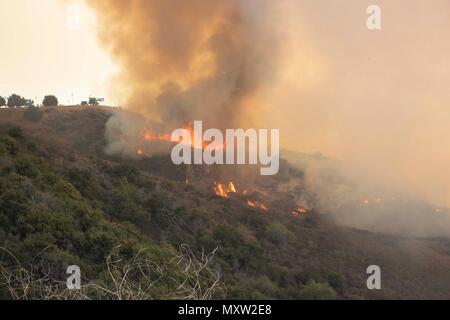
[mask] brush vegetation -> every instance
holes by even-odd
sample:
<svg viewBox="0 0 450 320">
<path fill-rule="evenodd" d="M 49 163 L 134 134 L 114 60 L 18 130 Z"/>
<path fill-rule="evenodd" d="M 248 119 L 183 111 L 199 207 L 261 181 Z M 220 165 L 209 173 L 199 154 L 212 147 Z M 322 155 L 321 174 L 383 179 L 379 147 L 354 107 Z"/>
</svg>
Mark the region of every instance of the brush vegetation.
<svg viewBox="0 0 450 320">
<path fill-rule="evenodd" d="M 104 137 L 105 124 L 112 111 L 104 107 L 53 107 L 28 110 L 0 109 L 0 299 L 166 299 L 181 298 L 190 299 L 231 298 L 258 299 L 449 298 L 450 277 L 446 276 L 450 266 L 450 242 L 446 239 L 419 239 L 381 235 L 337 226 L 324 216 L 315 213 L 295 218 L 287 214 L 250 208 L 238 200 L 220 198 L 193 185 L 186 189 L 184 182 L 184 168 L 171 165 L 164 156 L 134 160 L 106 156 L 103 151 L 106 144 Z M 66 269 L 70 265 L 80 265 L 84 287 L 79 293 L 65 289 Z M 381 265 L 383 291 L 371 291 L 366 288 L 366 267 L 372 264 Z M 293 170 L 284 164 L 277 179 L 281 179 Z"/>
</svg>

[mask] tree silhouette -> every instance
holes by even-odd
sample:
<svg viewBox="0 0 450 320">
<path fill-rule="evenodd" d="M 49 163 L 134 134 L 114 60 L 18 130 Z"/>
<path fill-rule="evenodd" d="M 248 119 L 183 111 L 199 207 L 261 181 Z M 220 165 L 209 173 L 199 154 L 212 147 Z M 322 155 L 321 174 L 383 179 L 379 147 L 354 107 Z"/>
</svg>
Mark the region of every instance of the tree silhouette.
<svg viewBox="0 0 450 320">
<path fill-rule="evenodd" d="M 89 105 L 99 105 L 99 99 L 98 99 L 94 97 L 90 97 L 89 100 Z"/>
<path fill-rule="evenodd" d="M 7 105 L 6 104 L 6 100 L 2 97 L 0 95 L 0 107 Z"/>
<path fill-rule="evenodd" d="M 27 104 L 27 100 L 24 98 L 16 94 L 12 94 L 12 95 L 8 97 L 8 99 L 7 103 L 8 107 L 18 107 L 23 106 Z"/>
<path fill-rule="evenodd" d="M 34 107 L 34 101 L 31 99 L 26 99 L 25 102 L 25 106 L 30 107 Z"/>
<path fill-rule="evenodd" d="M 48 95 L 44 97 L 42 104 L 45 106 L 57 106 L 58 104 L 58 99 L 53 95 Z"/>
</svg>

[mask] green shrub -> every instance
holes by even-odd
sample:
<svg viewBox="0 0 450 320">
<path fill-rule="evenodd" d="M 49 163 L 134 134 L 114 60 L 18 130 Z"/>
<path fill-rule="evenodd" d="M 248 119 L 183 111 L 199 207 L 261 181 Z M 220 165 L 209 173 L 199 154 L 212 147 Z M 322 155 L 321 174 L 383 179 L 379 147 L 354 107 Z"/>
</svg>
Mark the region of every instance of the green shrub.
<svg viewBox="0 0 450 320">
<path fill-rule="evenodd" d="M 10 136 L 17 139 L 23 138 L 23 132 L 22 128 L 16 126 L 12 128 L 8 131 L 9 136 Z"/>
<path fill-rule="evenodd" d="M 313 280 L 300 290 L 299 294 L 299 298 L 303 300 L 332 300 L 337 299 L 337 294 L 333 288 L 327 283 L 319 283 Z"/>
<path fill-rule="evenodd" d="M 18 146 L 15 140 L 11 137 L 4 136 L 0 136 L 0 155 L 6 154 L 15 155 L 17 152 Z"/>
<path fill-rule="evenodd" d="M 339 273 L 334 272 L 330 274 L 329 274 L 327 278 L 328 282 L 337 292 L 341 292 L 344 290 L 345 284 L 345 280 L 343 276 Z"/>
<path fill-rule="evenodd" d="M 48 95 L 44 97 L 42 104 L 45 106 L 57 106 L 58 104 L 58 99 L 53 95 Z"/>
<path fill-rule="evenodd" d="M 266 235 L 269 240 L 274 243 L 279 244 L 285 244 L 290 240 L 294 239 L 295 237 L 293 233 L 286 228 L 283 224 L 278 223 L 274 223 L 269 225 L 266 227 Z"/>
<path fill-rule="evenodd" d="M 32 178 L 38 176 L 40 172 L 38 167 L 37 167 L 35 162 L 34 159 L 26 155 L 20 154 L 15 160 L 14 165 L 15 163 L 15 167 L 17 174 L 28 177 Z"/>
<path fill-rule="evenodd" d="M 32 122 L 38 122 L 42 119 L 43 115 L 42 114 L 37 107 L 31 106 L 29 107 L 28 107 L 24 113 L 24 119 L 25 119 Z"/>
</svg>

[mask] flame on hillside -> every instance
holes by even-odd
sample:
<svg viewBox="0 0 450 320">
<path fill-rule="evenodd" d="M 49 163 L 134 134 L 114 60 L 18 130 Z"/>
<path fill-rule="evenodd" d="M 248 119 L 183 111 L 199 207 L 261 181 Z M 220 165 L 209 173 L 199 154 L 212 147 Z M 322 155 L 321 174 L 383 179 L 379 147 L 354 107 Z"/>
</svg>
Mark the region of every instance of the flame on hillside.
<svg viewBox="0 0 450 320">
<path fill-rule="evenodd" d="M 265 211 L 268 211 L 268 208 L 262 203 L 257 201 L 253 201 L 246 199 L 247 203 L 250 207 L 257 208 L 261 209 Z"/>
<path fill-rule="evenodd" d="M 261 210 L 268 211 L 269 209 L 265 204 L 260 201 L 249 199 L 249 194 L 248 190 L 243 190 L 242 192 L 238 192 L 236 185 L 233 181 L 228 182 L 228 184 L 221 183 L 216 181 L 214 184 L 214 191 L 217 196 L 225 198 L 229 198 L 231 194 L 241 194 L 244 198 L 246 203 L 249 207 L 263 209 Z M 268 196 L 266 192 L 255 191 L 261 194 L 265 194 Z"/>
<path fill-rule="evenodd" d="M 200 149 L 204 149 L 208 147 L 216 149 L 225 149 L 226 143 L 219 144 L 217 141 L 204 141 L 202 135 L 194 131 L 192 127 L 185 125 L 187 126 L 182 126 L 182 129 L 186 129 L 190 134 L 190 141 L 187 142 L 183 141 L 179 141 L 175 139 L 172 139 L 172 135 L 168 133 L 157 133 L 152 130 L 147 128 L 140 133 L 138 137 L 138 141 L 147 142 L 164 142 L 176 144 L 177 143 L 188 144 L 191 148 Z M 142 147 L 137 150 L 137 155 L 143 155 L 144 153 Z"/>
<path fill-rule="evenodd" d="M 148 129 L 143 132 L 141 137 L 146 141 L 159 140 L 163 141 L 167 141 L 172 142 L 170 134 L 156 134 L 151 131 L 151 130 Z"/>
<path fill-rule="evenodd" d="M 214 190 L 216 194 L 217 195 L 221 197 L 228 198 L 230 193 L 237 193 L 236 187 L 235 186 L 233 182 L 231 181 L 226 185 L 216 181 L 214 184 Z"/>
<path fill-rule="evenodd" d="M 296 217 L 298 216 L 307 214 L 308 210 L 307 209 L 303 207 L 301 207 L 297 208 L 298 209 L 292 211 L 291 214 L 291 215 Z"/>
</svg>

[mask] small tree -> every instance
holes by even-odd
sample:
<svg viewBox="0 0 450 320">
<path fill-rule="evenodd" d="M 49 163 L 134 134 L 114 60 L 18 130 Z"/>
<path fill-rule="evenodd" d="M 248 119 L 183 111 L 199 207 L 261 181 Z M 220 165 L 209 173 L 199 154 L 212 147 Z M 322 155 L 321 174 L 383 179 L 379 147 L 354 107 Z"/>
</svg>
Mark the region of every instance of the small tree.
<svg viewBox="0 0 450 320">
<path fill-rule="evenodd" d="M 12 95 L 8 97 L 8 99 L 7 103 L 8 107 L 18 107 L 26 105 L 27 102 L 26 99 L 16 94 L 12 94 Z"/>
<path fill-rule="evenodd" d="M 34 101 L 31 99 L 26 99 L 25 102 L 25 106 L 30 107 L 34 107 Z"/>
<path fill-rule="evenodd" d="M 6 100 L 2 97 L 0 95 L 0 107 L 7 105 L 6 104 Z"/>
<path fill-rule="evenodd" d="M 89 105 L 99 105 L 99 101 L 98 99 L 94 97 L 90 97 L 89 100 Z"/>
<path fill-rule="evenodd" d="M 58 104 L 58 99 L 53 95 L 48 95 L 44 97 L 42 104 L 47 107 L 50 106 L 57 106 Z"/>
</svg>

